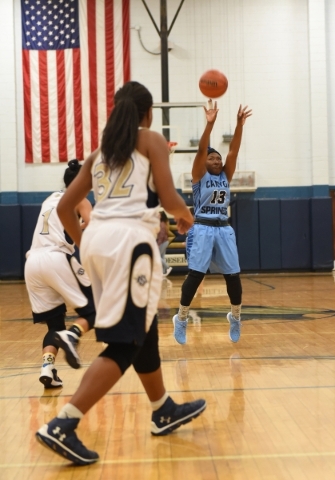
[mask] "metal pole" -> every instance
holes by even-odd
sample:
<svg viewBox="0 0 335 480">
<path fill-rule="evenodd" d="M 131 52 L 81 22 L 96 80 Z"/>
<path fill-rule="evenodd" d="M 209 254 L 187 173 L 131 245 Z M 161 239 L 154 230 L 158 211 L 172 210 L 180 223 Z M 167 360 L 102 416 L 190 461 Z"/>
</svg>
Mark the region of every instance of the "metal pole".
<svg viewBox="0 0 335 480">
<path fill-rule="evenodd" d="M 161 71 L 162 79 L 161 77 L 162 95 L 162 102 L 169 102 L 169 83 L 168 60 L 168 38 L 167 15 L 167 4 L 166 0 L 161 0 L 160 5 L 161 15 L 161 26 L 160 30 L 161 44 Z M 162 107 L 162 125 L 170 125 L 170 112 L 168 107 Z M 168 142 L 170 139 L 170 129 L 163 129 L 163 134 Z"/>
<path fill-rule="evenodd" d="M 172 22 L 170 26 L 168 31 L 168 35 L 169 35 L 177 18 L 180 11 L 184 2 L 184 0 L 181 0 L 181 2 L 174 17 Z"/>
</svg>

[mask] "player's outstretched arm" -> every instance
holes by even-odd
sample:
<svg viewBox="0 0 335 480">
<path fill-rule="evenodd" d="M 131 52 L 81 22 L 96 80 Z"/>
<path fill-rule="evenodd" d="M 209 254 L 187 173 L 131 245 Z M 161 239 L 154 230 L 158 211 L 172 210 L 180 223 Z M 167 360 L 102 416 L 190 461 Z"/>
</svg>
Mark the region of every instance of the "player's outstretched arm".
<svg viewBox="0 0 335 480">
<path fill-rule="evenodd" d="M 206 125 L 203 133 L 200 139 L 197 153 L 193 163 L 192 172 L 192 179 L 193 183 L 197 182 L 203 177 L 206 172 L 207 149 L 209 145 L 210 135 L 217 117 L 218 110 L 217 107 L 217 102 L 215 101 L 213 107 L 213 101 L 210 99 L 208 102 L 208 109 L 204 108 L 206 116 Z"/>
<path fill-rule="evenodd" d="M 225 165 L 222 167 L 227 177 L 228 182 L 231 181 L 236 168 L 237 159 L 242 139 L 243 127 L 247 118 L 252 115 L 252 110 L 247 108 L 248 106 L 243 107 L 240 104 L 237 116 L 237 122 L 234 134 L 232 140 L 230 144 L 229 151 L 227 155 Z"/>
</svg>

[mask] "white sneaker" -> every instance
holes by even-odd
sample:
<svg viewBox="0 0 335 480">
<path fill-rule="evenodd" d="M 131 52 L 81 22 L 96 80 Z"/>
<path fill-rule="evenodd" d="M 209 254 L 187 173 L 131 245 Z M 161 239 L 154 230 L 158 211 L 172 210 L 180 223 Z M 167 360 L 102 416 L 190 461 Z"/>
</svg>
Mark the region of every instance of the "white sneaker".
<svg viewBox="0 0 335 480">
<path fill-rule="evenodd" d="M 57 375 L 57 371 L 54 367 L 54 364 L 47 363 L 42 366 L 40 375 L 39 380 L 44 386 L 46 388 L 58 388 L 63 386 L 63 384 L 61 380 Z"/>
</svg>

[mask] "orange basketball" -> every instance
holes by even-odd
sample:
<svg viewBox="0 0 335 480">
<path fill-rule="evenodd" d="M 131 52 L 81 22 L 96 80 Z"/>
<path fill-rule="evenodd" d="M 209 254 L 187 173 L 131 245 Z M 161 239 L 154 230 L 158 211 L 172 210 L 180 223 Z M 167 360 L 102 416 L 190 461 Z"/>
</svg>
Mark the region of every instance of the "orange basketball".
<svg viewBox="0 0 335 480">
<path fill-rule="evenodd" d="M 217 98 L 223 95 L 226 91 L 228 87 L 228 81 L 226 76 L 221 72 L 215 69 L 206 71 L 200 78 L 199 83 L 200 90 L 207 98 Z"/>
</svg>

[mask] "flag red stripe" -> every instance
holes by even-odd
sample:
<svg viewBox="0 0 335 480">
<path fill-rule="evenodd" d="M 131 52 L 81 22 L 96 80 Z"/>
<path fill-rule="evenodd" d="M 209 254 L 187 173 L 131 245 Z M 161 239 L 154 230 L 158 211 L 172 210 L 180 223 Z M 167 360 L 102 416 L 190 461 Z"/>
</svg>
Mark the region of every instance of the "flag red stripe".
<svg viewBox="0 0 335 480">
<path fill-rule="evenodd" d="M 31 104 L 31 90 L 30 71 L 29 50 L 23 50 L 22 53 L 23 77 L 24 106 L 24 122 L 25 144 L 25 163 L 33 163 L 32 142 L 32 127 Z"/>
<path fill-rule="evenodd" d="M 83 136 L 82 102 L 81 74 L 80 51 L 79 49 L 73 49 L 73 90 L 74 94 L 73 97 L 74 119 L 75 138 L 75 142 L 76 158 L 80 160 L 84 159 Z"/>
<path fill-rule="evenodd" d="M 58 156 L 60 162 L 67 161 L 68 157 L 67 150 L 67 137 L 66 106 L 66 88 L 65 71 L 65 67 L 64 50 L 57 50 L 56 53 L 57 75 L 57 89 L 58 111 Z"/>
<path fill-rule="evenodd" d="M 88 41 L 88 64 L 89 68 L 90 90 L 90 112 L 91 134 L 91 151 L 95 150 L 98 146 L 98 110 L 97 103 L 98 99 L 97 88 L 97 68 L 96 45 L 96 13 L 95 4 L 96 0 L 87 0 Z"/>
<path fill-rule="evenodd" d="M 123 14 L 123 62 L 124 82 L 130 81 L 130 36 L 129 31 L 130 33 L 130 27 L 129 0 L 122 0 Z"/>
<path fill-rule="evenodd" d="M 39 80 L 40 86 L 39 90 L 40 94 L 40 123 L 41 139 L 42 161 L 46 163 L 50 162 L 50 154 L 49 121 L 49 110 L 48 87 L 47 55 L 47 51 L 39 51 L 38 55 L 39 61 Z"/>
<path fill-rule="evenodd" d="M 106 61 L 106 107 L 107 119 L 110 114 L 113 107 L 114 92 L 115 86 L 114 75 L 115 77 L 114 52 L 114 1 L 110 0 L 105 2 L 105 39 Z"/>
<path fill-rule="evenodd" d="M 22 50 L 24 109 L 25 163 L 60 161 L 69 161 L 68 155 L 74 155 L 81 160 L 99 145 L 99 128 L 112 111 L 116 82 L 115 75 L 123 74 L 123 82 L 130 81 L 130 0 L 79 0 L 79 8 L 86 6 L 79 16 L 80 30 L 81 37 L 87 32 L 87 38 L 82 37 L 83 45 L 73 50 L 71 59 L 70 49 L 58 52 Z M 100 5 L 104 9 L 106 38 L 96 38 L 98 17 L 101 11 L 96 9 Z M 122 6 L 122 26 L 120 34 L 115 31 L 115 11 L 119 12 Z M 122 65 L 115 65 L 115 50 L 118 55 L 122 48 L 123 54 Z M 69 98 L 70 92 L 68 81 L 69 75 L 73 77 L 73 98 Z M 105 48 L 105 66 L 98 63 L 103 57 L 96 53 Z M 88 71 L 88 82 L 82 83 L 81 70 Z M 105 82 L 97 78 L 98 70 L 106 72 Z M 56 57 L 55 67 L 57 72 L 49 70 L 54 61 L 49 62 L 49 54 L 52 60 Z M 23 23 L 23 35 L 32 27 Z M 107 90 L 98 96 L 100 85 Z M 74 125 L 69 124 L 69 118 L 73 119 Z M 100 105 L 105 97 L 106 105 Z M 23 16 L 28 12 L 22 11 Z M 88 136 L 86 142 L 86 131 Z"/>
</svg>

